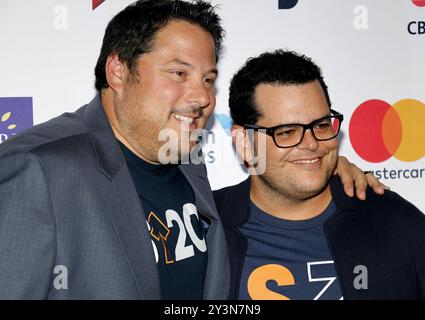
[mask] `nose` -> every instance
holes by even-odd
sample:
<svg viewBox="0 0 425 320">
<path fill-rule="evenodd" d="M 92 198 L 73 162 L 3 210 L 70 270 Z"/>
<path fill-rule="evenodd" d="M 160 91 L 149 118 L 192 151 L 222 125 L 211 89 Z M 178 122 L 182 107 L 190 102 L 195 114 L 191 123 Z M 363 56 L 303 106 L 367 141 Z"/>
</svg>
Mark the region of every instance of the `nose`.
<svg viewBox="0 0 425 320">
<path fill-rule="evenodd" d="M 319 143 L 313 135 L 311 129 L 307 129 L 304 133 L 304 135 L 302 139 L 300 144 L 297 147 L 300 149 L 307 149 L 313 151 L 315 151 L 318 147 Z"/>
<path fill-rule="evenodd" d="M 206 83 L 203 81 L 199 81 L 197 80 L 192 82 L 192 83 L 188 89 L 186 96 L 186 99 L 189 104 L 194 105 L 198 105 L 202 108 L 208 107 L 211 103 L 212 92 L 211 90 L 213 89 L 208 88 Z"/>
</svg>

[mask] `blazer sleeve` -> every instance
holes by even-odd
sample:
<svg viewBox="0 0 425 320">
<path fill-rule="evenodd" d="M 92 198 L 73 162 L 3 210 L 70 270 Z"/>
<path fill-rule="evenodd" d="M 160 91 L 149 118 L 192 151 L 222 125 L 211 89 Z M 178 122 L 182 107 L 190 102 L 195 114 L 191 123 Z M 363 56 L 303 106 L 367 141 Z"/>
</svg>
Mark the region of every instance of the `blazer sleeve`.
<svg viewBox="0 0 425 320">
<path fill-rule="evenodd" d="M 407 223 L 406 225 L 408 230 L 405 235 L 407 239 L 407 249 L 414 264 L 417 286 L 419 294 L 418 298 L 425 301 L 425 214 L 420 211 L 416 206 L 402 198 L 398 195 L 393 193 L 389 193 L 403 205 L 399 208 L 403 209 L 398 217 L 405 219 Z M 403 223 L 403 220 L 398 223 Z"/>
<path fill-rule="evenodd" d="M 0 157 L 0 299 L 46 299 L 53 283 L 54 273 L 53 275 L 56 247 L 56 232 L 54 215 L 48 187 L 42 166 L 35 155 L 27 152 L 23 153 L 15 153 Z"/>
<path fill-rule="evenodd" d="M 425 214 L 419 211 L 418 224 L 417 222 L 418 231 L 417 233 L 418 237 L 412 241 L 412 245 L 415 250 L 414 256 L 416 264 L 416 268 L 418 277 L 418 282 L 420 294 L 420 299 L 425 301 Z"/>
</svg>

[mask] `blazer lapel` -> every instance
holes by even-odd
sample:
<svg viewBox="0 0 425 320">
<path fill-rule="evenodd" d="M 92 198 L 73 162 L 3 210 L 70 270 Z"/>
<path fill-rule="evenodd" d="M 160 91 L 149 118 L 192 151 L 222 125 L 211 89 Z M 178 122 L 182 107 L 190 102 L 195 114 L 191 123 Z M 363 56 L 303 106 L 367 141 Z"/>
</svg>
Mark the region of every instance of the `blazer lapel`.
<svg viewBox="0 0 425 320">
<path fill-rule="evenodd" d="M 199 165 L 188 164 L 186 165 L 180 165 L 179 168 L 191 186 L 193 190 L 195 198 L 195 204 L 199 213 L 207 217 L 211 223 L 207 233 L 206 238 L 208 257 L 208 262 L 206 275 L 204 283 L 204 299 L 228 299 L 229 295 L 230 273 L 229 258 L 225 236 L 221 222 L 216 210 L 210 186 L 207 177 L 205 166 Z"/>
<path fill-rule="evenodd" d="M 104 180 L 98 184 L 99 190 L 107 208 L 117 235 L 121 244 L 122 249 L 135 280 L 136 285 L 142 299 L 160 299 L 161 297 L 158 272 L 148 228 L 140 201 L 125 162 L 124 157 L 114 135 L 102 106 L 98 95 L 88 106 L 85 113 L 85 121 L 97 158 L 99 171 L 105 176 Z"/>
<path fill-rule="evenodd" d="M 109 213 L 123 250 L 136 282 L 136 284 L 142 299 L 161 299 L 159 277 L 152 246 L 151 240 L 142 207 L 136 191 L 133 184 L 129 182 L 130 176 L 127 169 L 124 165 L 111 182 L 102 184 L 101 193 Z"/>
</svg>

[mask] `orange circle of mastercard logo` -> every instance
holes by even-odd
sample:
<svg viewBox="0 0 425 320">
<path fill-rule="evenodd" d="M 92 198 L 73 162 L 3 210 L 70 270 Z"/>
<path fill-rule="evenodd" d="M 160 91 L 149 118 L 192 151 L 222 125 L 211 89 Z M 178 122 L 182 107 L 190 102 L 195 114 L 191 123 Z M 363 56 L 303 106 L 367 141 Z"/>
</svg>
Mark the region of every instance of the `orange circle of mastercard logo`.
<svg viewBox="0 0 425 320">
<path fill-rule="evenodd" d="M 425 104 L 415 99 L 405 99 L 391 105 L 381 100 L 369 100 L 361 104 L 354 112 L 351 118 L 349 126 L 349 134 L 352 146 L 357 154 L 366 161 L 377 163 L 387 160 L 392 156 L 401 161 L 410 162 L 418 160 L 425 156 Z"/>
</svg>

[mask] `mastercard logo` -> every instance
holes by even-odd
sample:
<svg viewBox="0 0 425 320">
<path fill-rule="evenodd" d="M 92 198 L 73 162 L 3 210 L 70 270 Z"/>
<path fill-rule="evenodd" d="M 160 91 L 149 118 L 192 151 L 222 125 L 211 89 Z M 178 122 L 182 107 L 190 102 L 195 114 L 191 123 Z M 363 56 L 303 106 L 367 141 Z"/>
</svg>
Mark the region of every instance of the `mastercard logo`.
<svg viewBox="0 0 425 320">
<path fill-rule="evenodd" d="M 414 4 L 419 7 L 424 7 L 425 5 L 425 0 L 412 0 L 413 4 Z"/>
<path fill-rule="evenodd" d="M 410 162 L 416 161 L 425 156 L 425 104 L 420 101 L 413 99 L 404 99 L 392 105 L 382 100 L 369 100 L 361 104 L 354 112 L 351 118 L 349 126 L 349 135 L 351 143 L 356 153 L 364 160 L 375 163 L 382 162 L 388 159 L 392 156 L 401 161 Z"/>
</svg>

